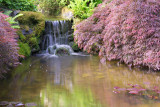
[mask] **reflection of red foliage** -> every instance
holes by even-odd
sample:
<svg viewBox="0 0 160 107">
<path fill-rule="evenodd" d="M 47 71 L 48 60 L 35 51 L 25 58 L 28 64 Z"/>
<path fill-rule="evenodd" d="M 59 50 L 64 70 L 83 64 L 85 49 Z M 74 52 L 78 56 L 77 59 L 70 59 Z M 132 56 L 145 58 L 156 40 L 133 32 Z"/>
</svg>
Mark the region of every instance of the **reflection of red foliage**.
<svg viewBox="0 0 160 107">
<path fill-rule="evenodd" d="M 117 60 L 117 59 L 131 66 L 138 66 L 140 65 L 147 66 L 156 70 L 160 70 L 160 1 L 158 0 L 153 0 L 155 1 L 149 0 L 111 0 L 113 1 L 107 4 L 104 3 L 98 6 L 95 10 L 94 14 L 86 20 L 82 22 L 78 25 L 76 26 L 75 39 L 77 42 L 79 47 L 86 51 L 90 53 L 96 53 L 98 52 L 102 60 L 101 61 L 105 62 L 105 60 Z"/>
<path fill-rule="evenodd" d="M 6 71 L 8 67 L 16 66 L 18 63 L 18 51 L 17 42 L 15 38 L 17 37 L 16 32 L 16 30 L 10 27 L 12 26 L 6 21 L 4 20 L 9 16 L 3 15 L 5 14 L 0 13 L 0 75 Z"/>
</svg>

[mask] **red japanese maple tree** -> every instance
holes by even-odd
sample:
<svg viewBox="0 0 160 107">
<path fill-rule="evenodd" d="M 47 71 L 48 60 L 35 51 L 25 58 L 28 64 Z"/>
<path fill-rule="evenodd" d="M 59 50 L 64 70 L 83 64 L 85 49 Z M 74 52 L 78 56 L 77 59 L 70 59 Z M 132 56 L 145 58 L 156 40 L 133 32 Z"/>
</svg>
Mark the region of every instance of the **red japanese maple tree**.
<svg viewBox="0 0 160 107">
<path fill-rule="evenodd" d="M 17 65 L 18 64 L 19 64 L 18 60 L 19 61 L 18 57 L 19 57 L 18 51 L 18 47 L 16 38 L 17 38 L 16 30 L 10 27 L 12 26 L 5 20 L 8 16 L 4 15 L 5 14 L 0 13 L 0 75 L 1 77 L 3 72 L 4 74 L 9 68 Z"/>
<path fill-rule="evenodd" d="M 79 47 L 86 51 L 90 53 L 99 53 L 102 62 L 105 62 L 107 60 L 119 60 L 131 66 L 148 66 L 148 67 L 156 70 L 160 70 L 160 0 L 106 0 L 96 8 L 94 14 L 86 20 L 82 21 L 81 23 L 76 26 L 75 37 L 75 41 L 77 41 Z"/>
</svg>

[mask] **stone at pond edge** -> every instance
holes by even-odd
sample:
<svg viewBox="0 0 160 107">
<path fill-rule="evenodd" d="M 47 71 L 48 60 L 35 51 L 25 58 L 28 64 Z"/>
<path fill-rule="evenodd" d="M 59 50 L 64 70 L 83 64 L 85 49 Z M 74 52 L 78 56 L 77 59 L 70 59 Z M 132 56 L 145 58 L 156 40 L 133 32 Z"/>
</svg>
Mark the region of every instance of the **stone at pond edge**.
<svg viewBox="0 0 160 107">
<path fill-rule="evenodd" d="M 33 103 L 26 103 L 25 106 L 28 107 L 37 106 L 37 104 Z"/>
<path fill-rule="evenodd" d="M 16 10 L 14 11 L 9 15 L 12 17 L 13 17 L 20 13 L 20 10 Z"/>
<path fill-rule="evenodd" d="M 0 107 L 6 106 L 9 105 L 9 102 L 5 101 L 1 101 L 0 103 Z"/>
<path fill-rule="evenodd" d="M 10 104 L 5 107 L 16 107 L 11 104 Z"/>
<path fill-rule="evenodd" d="M 28 31 L 24 29 L 23 28 L 22 33 L 23 35 L 27 35 L 32 34 L 33 31 L 34 30 L 30 29 Z"/>
<path fill-rule="evenodd" d="M 21 103 L 20 103 L 15 106 L 16 107 L 25 107 L 25 105 Z"/>
</svg>

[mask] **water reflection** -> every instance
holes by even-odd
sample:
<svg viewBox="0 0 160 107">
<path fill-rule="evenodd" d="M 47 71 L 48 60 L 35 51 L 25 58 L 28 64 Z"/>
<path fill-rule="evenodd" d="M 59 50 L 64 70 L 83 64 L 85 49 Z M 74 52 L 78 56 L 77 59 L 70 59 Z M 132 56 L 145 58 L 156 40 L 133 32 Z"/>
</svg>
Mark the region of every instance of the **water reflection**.
<svg viewBox="0 0 160 107">
<path fill-rule="evenodd" d="M 0 82 L 0 101 L 20 101 L 26 103 L 34 102 L 40 107 L 144 107 L 142 106 L 148 107 L 153 106 L 155 107 L 160 105 L 159 101 L 152 100 L 136 96 L 131 96 L 125 93 L 117 94 L 113 93 L 113 87 L 117 86 L 122 87 L 126 87 L 130 84 L 138 84 L 146 88 L 150 89 L 155 86 L 159 86 L 160 78 L 159 73 L 147 73 L 142 71 L 136 70 L 129 70 L 126 66 L 122 65 L 117 66 L 117 62 L 109 62 L 105 65 L 100 65 L 98 57 L 84 56 L 68 56 L 66 57 L 58 57 L 60 58 L 52 57 L 32 57 L 24 61 L 23 64 L 16 68 L 12 73 L 8 80 L 4 80 Z"/>
</svg>

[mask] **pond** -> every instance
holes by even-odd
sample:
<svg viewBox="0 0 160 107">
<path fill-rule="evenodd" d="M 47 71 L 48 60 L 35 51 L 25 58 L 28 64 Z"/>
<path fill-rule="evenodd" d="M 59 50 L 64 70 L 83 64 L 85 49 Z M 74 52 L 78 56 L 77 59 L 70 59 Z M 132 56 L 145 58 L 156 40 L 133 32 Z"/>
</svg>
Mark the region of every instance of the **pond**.
<svg viewBox="0 0 160 107">
<path fill-rule="evenodd" d="M 103 65 L 99 62 L 99 58 L 95 56 L 82 56 L 63 56 L 59 57 L 45 56 L 33 56 L 30 58 L 23 61 L 21 65 L 14 69 L 11 74 L 7 79 L 0 82 L 0 101 L 16 102 L 29 103 L 35 103 L 37 107 L 160 107 L 160 101 L 146 97 L 139 96 L 135 95 L 130 95 L 124 92 L 120 93 L 114 93 L 113 91 L 115 86 L 120 87 L 128 87 L 128 84 L 138 84 L 146 88 L 150 88 L 155 86 L 159 86 L 160 78 L 159 73 L 136 70 L 137 69 L 129 70 L 126 66 L 122 64 L 118 64 L 117 62 L 109 62 L 105 65 Z"/>
</svg>

